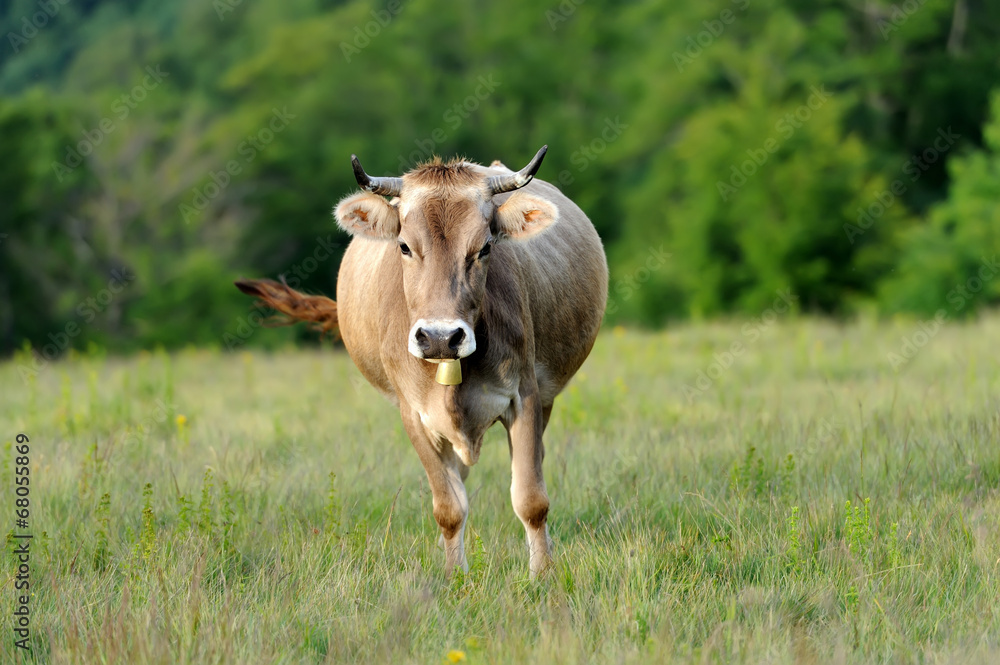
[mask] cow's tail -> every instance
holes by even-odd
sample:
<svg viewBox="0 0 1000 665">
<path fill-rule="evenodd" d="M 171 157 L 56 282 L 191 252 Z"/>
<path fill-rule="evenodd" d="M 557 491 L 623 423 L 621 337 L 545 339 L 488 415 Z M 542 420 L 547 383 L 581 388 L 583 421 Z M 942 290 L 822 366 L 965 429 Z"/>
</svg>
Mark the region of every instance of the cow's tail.
<svg viewBox="0 0 1000 665">
<path fill-rule="evenodd" d="M 289 287 L 284 281 L 240 279 L 235 282 L 236 287 L 245 294 L 255 297 L 281 314 L 269 322 L 275 325 L 289 325 L 302 321 L 311 323 L 313 328 L 334 337 L 338 337 L 338 327 L 337 306 L 335 301 L 324 296 L 303 294 Z"/>
</svg>

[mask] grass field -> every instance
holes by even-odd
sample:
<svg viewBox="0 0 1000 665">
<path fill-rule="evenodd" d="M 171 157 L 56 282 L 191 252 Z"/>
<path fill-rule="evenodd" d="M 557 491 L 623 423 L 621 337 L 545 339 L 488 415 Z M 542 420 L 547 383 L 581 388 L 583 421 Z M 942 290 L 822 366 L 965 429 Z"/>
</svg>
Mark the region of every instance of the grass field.
<svg viewBox="0 0 1000 665">
<path fill-rule="evenodd" d="M 546 470 L 556 562 L 544 579 L 530 583 L 522 528 L 509 505 L 509 458 L 502 429 L 493 428 L 470 478 L 469 574 L 445 578 L 426 478 L 393 408 L 366 385 L 341 349 L 233 354 L 199 351 L 118 358 L 76 357 L 43 367 L 34 379 L 23 380 L 17 358 L 0 364 L 0 434 L 5 522 L 14 526 L 14 435 L 30 436 L 30 518 L 31 548 L 31 657 L 14 647 L 15 559 L 3 557 L 1 662 L 74 663 L 520 663 L 524 662 L 839 663 L 990 663 L 1000 658 L 1000 316 L 940 329 L 897 372 L 888 358 L 921 328 L 916 322 L 838 324 L 811 320 L 686 325 L 659 334 L 607 329 L 584 369 L 558 401 L 547 435 Z M 744 350 L 729 363 L 722 353 L 738 341 Z"/>
</svg>

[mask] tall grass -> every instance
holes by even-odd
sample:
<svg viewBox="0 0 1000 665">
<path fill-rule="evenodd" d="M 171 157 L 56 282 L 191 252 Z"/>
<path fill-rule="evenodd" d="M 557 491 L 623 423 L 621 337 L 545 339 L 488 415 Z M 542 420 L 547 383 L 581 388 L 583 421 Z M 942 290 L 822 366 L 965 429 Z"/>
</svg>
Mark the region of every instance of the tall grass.
<svg viewBox="0 0 1000 665">
<path fill-rule="evenodd" d="M 985 663 L 1000 660 L 1000 387 L 1000 317 L 944 328 L 897 374 L 885 359 L 913 324 L 778 322 L 749 344 L 738 323 L 689 325 L 658 333 L 606 330 L 585 367 L 558 402 L 546 438 L 546 470 L 557 562 L 541 581 L 529 582 L 523 531 L 509 504 L 509 460 L 501 429 L 492 430 L 470 478 L 469 574 L 445 578 L 426 480 L 393 408 L 364 383 L 343 351 L 294 351 L 232 355 L 201 351 L 118 358 L 71 357 L 22 382 L 17 359 L 0 365 L 0 430 L 2 477 L 13 486 L 11 442 L 18 431 L 31 436 L 32 653 L 15 650 L 9 610 L 14 607 L 13 557 L 2 559 L 0 662 L 101 663 L 542 662 L 821 663 Z M 734 340 L 748 348 L 704 390 L 689 389 Z"/>
</svg>

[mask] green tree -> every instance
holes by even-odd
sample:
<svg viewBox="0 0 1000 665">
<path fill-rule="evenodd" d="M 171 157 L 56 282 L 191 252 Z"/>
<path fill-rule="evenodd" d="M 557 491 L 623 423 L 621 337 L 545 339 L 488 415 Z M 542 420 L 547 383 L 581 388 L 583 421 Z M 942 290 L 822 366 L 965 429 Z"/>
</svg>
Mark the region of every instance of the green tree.
<svg viewBox="0 0 1000 665">
<path fill-rule="evenodd" d="M 927 223 L 913 229 L 906 235 L 898 270 L 885 280 L 881 287 L 881 297 L 887 311 L 910 311 L 929 315 L 943 308 L 949 316 L 964 317 L 972 314 L 984 305 L 1000 303 L 1000 210 L 996 202 L 1000 199 L 1000 91 L 993 95 L 992 118 L 984 130 L 986 148 L 953 160 L 949 168 L 951 182 L 948 199 L 931 209 Z"/>
<path fill-rule="evenodd" d="M 38 345 L 54 343 L 49 335 L 56 335 L 63 350 L 77 339 L 68 339 L 63 331 L 74 316 L 74 307 L 96 281 L 90 272 L 104 260 L 88 244 L 85 234 L 71 213 L 92 184 L 86 169 L 65 167 L 68 151 L 74 144 L 70 109 L 63 105 L 54 105 L 40 94 L 30 94 L 14 100 L 0 101 L 0 134 L 3 138 L 4 159 L 0 161 L 0 282 L 0 353 L 9 352 L 26 340 Z M 58 177 L 52 168 L 56 163 L 64 166 Z"/>
</svg>

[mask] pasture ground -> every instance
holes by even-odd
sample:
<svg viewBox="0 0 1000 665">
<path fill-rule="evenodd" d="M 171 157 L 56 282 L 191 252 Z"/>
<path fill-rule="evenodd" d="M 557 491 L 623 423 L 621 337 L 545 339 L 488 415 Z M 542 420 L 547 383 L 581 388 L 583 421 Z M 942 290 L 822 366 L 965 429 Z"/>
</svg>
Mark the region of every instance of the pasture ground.
<svg viewBox="0 0 1000 665">
<path fill-rule="evenodd" d="M 14 648 L 15 560 L 9 553 L 0 561 L 0 661 L 70 663 L 528 663 L 988 663 L 1000 661 L 1000 317 L 943 327 L 896 372 L 888 358 L 921 328 L 916 322 L 838 324 L 808 319 L 683 325 L 658 334 L 606 329 L 582 372 L 555 405 L 545 463 L 557 560 L 545 579 L 530 582 L 522 528 L 509 506 L 509 456 L 501 427 L 492 429 L 468 481 L 472 510 L 467 536 L 469 575 L 445 579 L 426 479 L 393 408 L 362 380 L 345 353 L 328 349 L 230 354 L 197 350 L 113 358 L 78 356 L 44 366 L 35 378 L 23 381 L 17 357 L 0 365 L 0 492 L 5 531 L 14 526 L 14 435 L 30 436 L 31 656 Z M 746 349 L 725 369 L 723 352 L 736 341 Z"/>
</svg>

